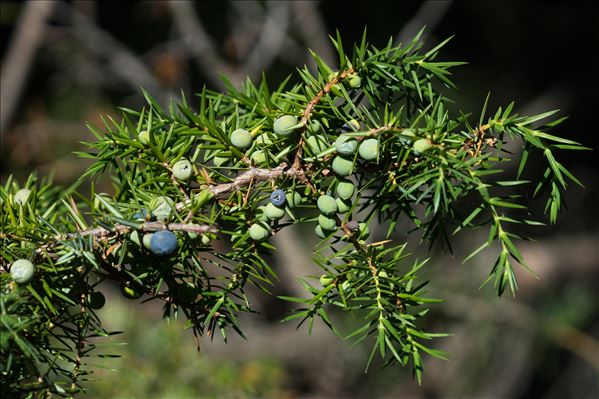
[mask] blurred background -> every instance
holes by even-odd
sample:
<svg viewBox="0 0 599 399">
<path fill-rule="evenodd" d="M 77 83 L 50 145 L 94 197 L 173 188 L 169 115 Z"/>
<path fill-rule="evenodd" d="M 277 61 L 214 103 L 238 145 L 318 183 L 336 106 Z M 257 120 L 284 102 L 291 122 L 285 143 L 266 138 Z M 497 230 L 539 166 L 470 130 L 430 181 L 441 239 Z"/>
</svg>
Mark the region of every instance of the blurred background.
<svg viewBox="0 0 599 399">
<path fill-rule="evenodd" d="M 358 40 L 367 25 L 369 42 L 382 47 L 390 37 L 404 42 L 425 25 L 428 48 L 455 34 L 439 58 L 470 63 L 454 71 L 459 90 L 451 94 L 459 107 L 478 116 L 487 93 L 491 91 L 490 110 L 517 99 L 516 110 L 523 115 L 557 108 L 570 117 L 557 132 L 589 147 L 598 148 L 597 103 L 599 44 L 599 8 L 591 3 L 459 2 L 305 2 L 219 1 L 212 2 L 4 1 L 0 3 L 1 55 L 1 181 L 11 174 L 22 180 L 32 171 L 53 176 L 58 184 L 67 185 L 80 176 L 87 164 L 70 153 L 81 148 L 80 141 L 92 139 L 83 122 L 99 125 L 101 114 L 117 115 L 116 106 L 141 107 L 141 86 L 163 102 L 184 92 L 189 97 L 203 86 L 222 90 L 219 73 L 227 74 L 237 85 L 248 75 L 256 80 L 264 72 L 273 86 L 304 63 L 313 67 L 307 49 L 313 49 L 333 66 L 337 60 L 327 36 L 339 30 L 347 46 Z M 526 231 L 538 241 L 521 245 L 523 255 L 540 279 L 521 273 L 519 296 L 497 298 L 492 287 L 478 288 L 492 266 L 492 253 L 462 266 L 461 259 L 484 239 L 478 232 L 458 236 L 453 254 L 418 247 L 418 237 L 402 235 L 417 257 L 433 257 L 423 277 L 431 279 L 429 295 L 447 300 L 434 308 L 427 320 L 429 331 L 449 331 L 456 335 L 436 342 L 438 347 L 451 353 L 449 362 L 426 358 L 424 384 L 419 388 L 407 369 L 364 370 L 369 348 L 345 344 L 320 324 L 310 337 L 304 327 L 278 323 L 290 306 L 257 293 L 252 300 L 263 315 L 243 318 L 247 341 L 234 336 L 226 346 L 218 339 L 203 338 L 201 354 L 196 352 L 192 334 L 179 321 L 162 322 L 159 304 L 134 305 L 107 287 L 108 304 L 100 313 L 108 329 L 126 331 L 114 338 L 120 358 L 97 360 L 96 380 L 88 383 L 90 398 L 207 397 L 246 398 L 599 398 L 599 170 L 596 151 L 562 155 L 561 160 L 587 187 L 571 186 L 557 226 Z M 310 260 L 313 244 L 291 228 L 274 239 L 280 250 L 273 260 L 282 280 L 277 294 L 302 295 L 296 277 L 319 272 Z M 354 323 L 347 315 L 334 315 L 340 330 Z M 111 191 L 109 184 L 97 191 Z M 530 208 L 543 210 L 538 202 Z"/>
</svg>

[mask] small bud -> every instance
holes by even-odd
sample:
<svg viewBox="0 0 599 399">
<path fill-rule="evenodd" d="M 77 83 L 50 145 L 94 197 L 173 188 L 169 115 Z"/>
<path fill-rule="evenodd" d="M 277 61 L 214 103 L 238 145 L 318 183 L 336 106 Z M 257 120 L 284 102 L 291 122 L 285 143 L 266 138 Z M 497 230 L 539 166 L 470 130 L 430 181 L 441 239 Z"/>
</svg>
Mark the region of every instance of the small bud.
<svg viewBox="0 0 599 399">
<path fill-rule="evenodd" d="M 361 85 L 361 80 L 360 76 L 356 75 L 350 77 L 348 82 L 350 87 L 356 89 L 360 87 Z"/>
</svg>

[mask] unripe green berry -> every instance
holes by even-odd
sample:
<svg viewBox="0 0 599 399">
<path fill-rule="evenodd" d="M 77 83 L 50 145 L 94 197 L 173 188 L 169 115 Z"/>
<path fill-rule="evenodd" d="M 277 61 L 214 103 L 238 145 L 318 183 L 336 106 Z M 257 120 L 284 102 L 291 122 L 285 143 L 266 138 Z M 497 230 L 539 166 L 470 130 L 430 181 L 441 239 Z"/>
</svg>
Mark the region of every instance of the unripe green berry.
<svg viewBox="0 0 599 399">
<path fill-rule="evenodd" d="M 278 207 L 271 203 L 268 203 L 265 208 L 264 213 L 268 219 L 273 220 L 277 220 L 282 218 L 285 214 L 285 210 L 282 208 Z"/>
<path fill-rule="evenodd" d="M 333 159 L 332 168 L 335 173 L 340 176 L 350 176 L 353 172 L 353 161 L 342 157 L 338 156 Z"/>
<path fill-rule="evenodd" d="M 211 239 L 209 235 L 205 234 L 202 234 L 201 237 L 201 243 L 206 246 L 207 246 L 211 243 Z"/>
<path fill-rule="evenodd" d="M 242 149 L 246 149 L 250 147 L 253 139 L 250 133 L 246 130 L 241 128 L 236 130 L 231 133 L 230 141 L 231 139 L 231 144 L 237 148 Z"/>
<path fill-rule="evenodd" d="M 262 205 L 257 208 L 256 217 L 257 220 L 263 222 L 268 222 L 269 220 L 267 216 L 266 215 L 266 206 Z"/>
<path fill-rule="evenodd" d="M 255 140 L 258 145 L 260 146 L 264 146 L 272 144 L 273 142 L 270 137 L 267 133 L 262 133 L 262 134 L 258 136 Z"/>
<path fill-rule="evenodd" d="M 257 150 L 253 152 L 252 153 L 250 157 L 254 164 L 258 165 L 259 166 L 263 166 L 267 164 L 267 160 L 266 153 L 264 150 Z"/>
<path fill-rule="evenodd" d="M 432 146 L 432 144 L 430 140 L 425 138 L 423 138 L 416 140 L 413 144 L 413 150 L 418 154 L 424 153 L 425 151 L 429 150 Z"/>
<path fill-rule="evenodd" d="M 340 198 L 338 198 L 337 197 L 336 202 L 338 208 L 337 213 L 344 214 L 348 212 L 350 210 L 351 206 L 351 202 L 347 200 L 344 200 Z"/>
<path fill-rule="evenodd" d="M 132 299 L 133 300 L 141 298 L 142 295 L 143 297 L 143 289 L 137 284 L 132 282 L 128 283 L 127 283 L 122 282 L 120 286 L 121 292 L 124 297 L 128 299 Z"/>
<path fill-rule="evenodd" d="M 356 89 L 360 87 L 361 85 L 361 80 L 360 76 L 356 75 L 355 75 L 351 77 L 350 78 L 348 82 L 350 87 Z"/>
<path fill-rule="evenodd" d="M 329 146 L 325 137 L 321 135 L 313 135 L 315 136 L 310 136 L 306 139 L 306 143 L 309 149 L 312 153 L 316 155 L 321 153 L 327 150 Z"/>
<path fill-rule="evenodd" d="M 194 232 L 188 232 L 187 234 L 190 239 L 192 240 L 196 240 L 200 235 L 198 233 Z"/>
<path fill-rule="evenodd" d="M 325 233 L 320 225 L 316 225 L 315 230 L 314 229 L 316 236 L 322 239 L 326 238 L 327 234 L 325 234 Z"/>
<path fill-rule="evenodd" d="M 250 226 L 249 233 L 252 240 L 257 241 L 261 241 L 267 238 L 271 233 L 271 228 L 267 225 L 264 223 L 255 223 Z"/>
<path fill-rule="evenodd" d="M 301 203 L 302 199 L 302 197 L 300 193 L 296 191 L 292 191 L 294 192 L 290 192 L 286 193 L 286 202 L 289 208 L 293 209 L 294 208 Z"/>
<path fill-rule="evenodd" d="M 316 119 L 311 119 L 309 125 L 309 130 L 313 133 L 319 133 L 322 128 L 322 126 L 320 122 Z"/>
<path fill-rule="evenodd" d="M 336 219 L 332 217 L 327 216 L 321 213 L 318 217 L 318 222 L 323 231 L 330 231 L 336 228 L 337 224 Z"/>
<path fill-rule="evenodd" d="M 325 274 L 320 277 L 319 281 L 322 286 L 325 287 L 333 283 L 335 277 L 328 275 Z"/>
<path fill-rule="evenodd" d="M 349 199 L 353 196 L 355 189 L 355 185 L 350 181 L 346 180 L 342 180 L 337 184 L 336 191 L 340 198 L 344 199 L 345 200 Z"/>
<path fill-rule="evenodd" d="M 143 245 L 147 250 L 151 250 L 151 248 L 150 244 L 153 233 L 147 233 L 143 235 L 142 241 Z"/>
<path fill-rule="evenodd" d="M 278 135 L 284 137 L 290 135 L 296 128 L 298 121 L 296 117 L 292 115 L 282 115 L 275 120 L 273 127 L 274 132 Z"/>
<path fill-rule="evenodd" d="M 335 148 L 338 153 L 344 155 L 353 155 L 358 147 L 358 141 L 353 137 L 341 134 L 336 140 L 335 143 Z"/>
<path fill-rule="evenodd" d="M 106 301 L 105 297 L 102 293 L 97 291 L 93 291 L 88 294 L 87 299 L 87 303 L 89 308 L 94 309 L 100 309 L 104 306 Z"/>
<path fill-rule="evenodd" d="M 174 201 L 170 197 L 164 196 L 159 196 L 152 200 L 150 206 L 152 213 L 158 221 L 165 222 L 169 221 L 172 217 L 175 205 Z"/>
<path fill-rule="evenodd" d="M 10 270 L 11 276 L 14 281 L 19 284 L 24 284 L 28 283 L 32 279 L 35 272 L 35 268 L 33 264 L 29 260 L 23 259 L 19 259 L 11 264 Z"/>
<path fill-rule="evenodd" d="M 329 215 L 333 214 L 337 212 L 337 206 L 336 202 L 334 198 L 328 195 L 322 195 L 318 198 L 317 202 L 317 206 L 321 213 L 326 214 L 324 215 Z"/>
<path fill-rule="evenodd" d="M 379 144 L 377 139 L 371 138 L 372 139 L 367 139 L 362 142 L 359 147 L 358 151 L 361 158 L 368 161 L 375 160 L 378 158 L 379 152 Z"/>
<path fill-rule="evenodd" d="M 370 233 L 368 225 L 365 223 L 359 223 L 359 237 L 362 239 L 366 239 L 368 238 Z"/>
<path fill-rule="evenodd" d="M 138 140 L 144 145 L 149 145 L 150 143 L 150 132 L 146 130 L 144 130 L 140 132 L 138 136 Z"/>
<path fill-rule="evenodd" d="M 193 174 L 193 168 L 191 162 L 188 160 L 183 158 L 175 163 L 172 169 L 173 175 L 177 180 L 182 181 L 186 181 L 190 179 Z"/>
<path fill-rule="evenodd" d="M 24 188 L 17 191 L 14 196 L 14 202 L 17 204 L 24 205 L 27 201 L 31 194 L 31 190 Z"/>
</svg>

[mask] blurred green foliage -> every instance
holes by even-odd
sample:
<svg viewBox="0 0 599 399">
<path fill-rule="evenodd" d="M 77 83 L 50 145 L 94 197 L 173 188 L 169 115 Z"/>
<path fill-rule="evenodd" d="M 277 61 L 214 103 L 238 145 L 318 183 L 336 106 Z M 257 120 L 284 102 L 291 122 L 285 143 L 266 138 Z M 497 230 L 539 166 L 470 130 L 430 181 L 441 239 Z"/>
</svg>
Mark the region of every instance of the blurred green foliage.
<svg viewBox="0 0 599 399">
<path fill-rule="evenodd" d="M 212 357 L 210 351 L 200 352 L 194 350 L 195 344 L 192 333 L 184 329 L 184 322 L 171 319 L 168 323 L 152 314 L 152 306 L 137 305 L 134 307 L 127 303 L 115 292 L 110 294 L 107 306 L 98 313 L 102 320 L 106 320 L 109 328 L 123 330 L 125 333 L 113 337 L 110 353 L 122 356 L 118 358 L 93 359 L 93 363 L 100 365 L 87 384 L 90 397 L 99 398 L 214 398 L 218 397 L 237 398 L 282 398 L 287 396 L 285 385 L 288 378 L 285 370 L 279 360 L 265 352 L 264 357 L 246 361 L 238 361 Z M 117 342 L 127 342 L 119 346 Z"/>
</svg>

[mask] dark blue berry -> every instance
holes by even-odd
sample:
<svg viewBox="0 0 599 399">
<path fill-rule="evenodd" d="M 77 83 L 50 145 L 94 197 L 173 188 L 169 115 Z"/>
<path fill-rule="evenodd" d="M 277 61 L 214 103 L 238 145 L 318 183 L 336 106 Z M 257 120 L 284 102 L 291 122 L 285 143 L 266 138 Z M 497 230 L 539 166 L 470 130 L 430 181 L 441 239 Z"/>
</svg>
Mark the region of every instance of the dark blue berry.
<svg viewBox="0 0 599 399">
<path fill-rule="evenodd" d="M 284 205 L 286 201 L 285 191 L 278 189 L 274 191 L 273 191 L 270 196 L 270 200 L 273 205 L 280 207 Z"/>
<path fill-rule="evenodd" d="M 157 255 L 169 255 L 175 252 L 177 248 L 178 244 L 176 236 L 172 232 L 163 230 L 164 231 L 159 231 L 153 234 L 150 241 L 150 248 L 153 253 Z"/>
</svg>

